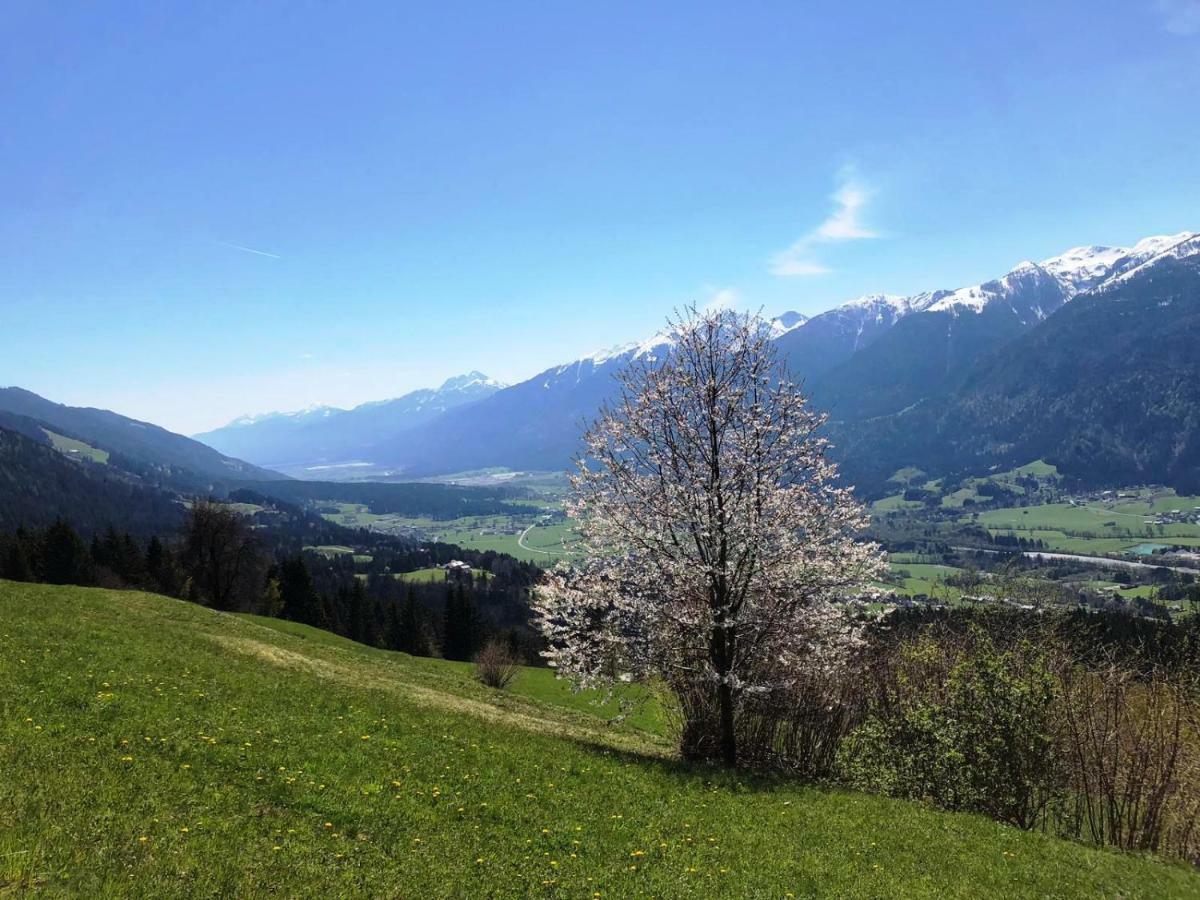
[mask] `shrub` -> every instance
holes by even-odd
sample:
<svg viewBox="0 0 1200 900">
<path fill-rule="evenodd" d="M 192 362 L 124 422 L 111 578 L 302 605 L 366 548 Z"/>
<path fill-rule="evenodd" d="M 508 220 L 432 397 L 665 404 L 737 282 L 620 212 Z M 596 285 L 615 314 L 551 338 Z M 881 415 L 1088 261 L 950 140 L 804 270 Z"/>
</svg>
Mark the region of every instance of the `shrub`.
<svg viewBox="0 0 1200 900">
<path fill-rule="evenodd" d="M 865 704 L 862 682 L 851 668 L 834 671 L 812 671 L 795 680 L 785 688 L 753 695 L 744 703 L 737 725 L 744 763 L 749 766 L 781 770 L 806 778 L 822 778 L 833 773 L 839 746 L 861 719 Z"/>
<path fill-rule="evenodd" d="M 825 665 L 806 665 L 785 679 L 768 677 L 761 666 L 758 671 L 760 679 L 771 687 L 746 690 L 738 706 L 734 725 L 739 751 L 738 766 L 761 771 L 775 771 L 805 778 L 823 778 L 832 774 L 840 743 L 861 720 L 867 701 L 860 661 L 849 654 L 825 660 Z M 666 685 L 660 701 L 669 730 L 678 740 L 681 756 L 688 761 L 708 761 L 717 757 L 720 709 L 714 685 L 680 679 L 675 683 Z"/>
<path fill-rule="evenodd" d="M 506 688 L 518 674 L 520 669 L 520 661 L 510 648 L 507 641 L 492 638 L 477 655 L 475 661 L 475 672 L 477 680 L 490 687 L 501 690 Z"/>
<path fill-rule="evenodd" d="M 1156 671 L 1145 677 L 1126 667 L 1112 664 L 1088 670 L 1075 665 L 1062 672 L 1063 695 L 1061 751 L 1069 766 L 1073 800 L 1068 823 L 1072 835 L 1129 850 L 1165 852 L 1200 865 L 1200 836 L 1195 828 L 1200 809 L 1200 715 L 1195 684 L 1189 684 L 1185 676 Z"/>
<path fill-rule="evenodd" d="M 841 744 L 835 765 L 842 780 L 860 789 L 929 802 L 948 809 L 976 811 L 1023 828 L 1035 828 L 1126 850 L 1155 852 L 1200 863 L 1200 678 L 1186 628 L 1176 633 L 1156 623 L 1081 614 L 1014 621 L 1008 615 L 983 614 L 962 621 L 953 615 L 922 622 L 901 616 L 874 634 L 873 659 L 863 682 L 873 687 L 864 718 Z"/>
<path fill-rule="evenodd" d="M 945 646 L 925 638 L 902 648 L 897 665 L 881 673 L 893 681 L 883 684 L 872 715 L 847 738 L 840 751 L 838 765 L 842 777 L 855 787 L 895 796 L 927 801 L 947 809 L 976 811 L 1025 829 L 1039 827 L 1062 798 L 1066 773 L 1054 750 L 1054 679 L 1044 657 L 1027 644 L 1006 652 L 1000 652 L 977 630 L 965 646 Z M 952 666 L 941 678 L 938 668 Z"/>
</svg>

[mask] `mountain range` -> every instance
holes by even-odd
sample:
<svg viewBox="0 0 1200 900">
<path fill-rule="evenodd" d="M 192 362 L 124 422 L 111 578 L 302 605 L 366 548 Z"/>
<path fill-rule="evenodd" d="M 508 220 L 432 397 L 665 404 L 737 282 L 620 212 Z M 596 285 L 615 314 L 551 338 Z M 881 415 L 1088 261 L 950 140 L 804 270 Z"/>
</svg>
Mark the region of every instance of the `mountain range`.
<svg viewBox="0 0 1200 900">
<path fill-rule="evenodd" d="M 1080 484 L 1103 485 L 1157 482 L 1200 493 L 1200 234 L 1185 233 L 1146 239 L 1129 248 L 1079 247 L 1038 263 L 1022 262 L 999 278 L 966 288 L 937 290 L 911 296 L 867 295 L 810 318 L 790 312 L 771 321 L 776 348 L 817 406 L 830 414 L 828 430 L 847 478 L 869 497 L 887 492 L 892 472 L 911 465 L 937 475 L 974 474 L 1044 458 Z M 106 410 L 64 406 L 17 387 L 0 389 L 0 423 L 9 472 L 43 473 L 46 478 L 10 477 L 5 496 L 24 507 L 86 475 L 97 497 L 123 497 L 126 504 L 140 504 L 146 522 L 177 513 L 142 488 L 190 496 L 286 480 L 288 472 L 306 479 L 404 481 L 477 469 L 562 470 L 578 450 L 580 432 L 616 387 L 615 374 L 636 358 L 657 359 L 669 351 L 670 336 L 663 334 L 560 364 L 510 387 L 473 371 L 439 386 L 346 410 L 328 407 L 245 418 L 193 439 Z M 54 450 L 75 458 L 74 469 L 59 466 Z"/>
<path fill-rule="evenodd" d="M 1200 352 L 1200 329 L 1189 311 L 1200 296 L 1200 235 L 1185 233 L 1147 238 L 1130 247 L 1080 246 L 1038 263 L 1025 260 L 998 278 L 962 288 L 934 290 L 906 297 L 872 293 L 810 318 L 790 311 L 772 320 L 778 350 L 817 406 L 830 413 L 830 430 L 847 473 L 869 492 L 881 491 L 890 472 L 907 464 L 947 471 L 964 471 L 1049 455 L 1079 478 L 1122 481 L 1187 479 L 1195 466 L 1190 417 L 1200 406 Z M 241 420 L 198 438 L 231 455 L 307 477 L 327 477 L 339 463 L 353 463 L 403 479 L 492 467 L 526 470 L 562 469 L 577 450 L 581 427 L 614 390 L 614 374 L 634 358 L 660 352 L 666 340 L 661 336 L 599 352 L 554 367 L 509 387 L 472 372 L 438 388 L 345 411 L 330 409 Z M 1149 362 L 1169 354 L 1166 368 Z M 1067 428 L 1057 441 L 1049 433 Z M 1164 391 L 1173 399 L 1159 406 Z"/>
<path fill-rule="evenodd" d="M 368 402 L 348 410 L 319 405 L 295 412 L 242 417 L 217 430 L 195 435 L 195 439 L 234 457 L 264 461 L 263 466 L 308 478 L 355 470 L 355 465 L 395 455 L 395 448 L 405 444 L 405 435 L 449 411 L 487 398 L 508 386 L 476 371 L 448 379 L 437 389 L 420 389 L 390 400 Z"/>
</svg>

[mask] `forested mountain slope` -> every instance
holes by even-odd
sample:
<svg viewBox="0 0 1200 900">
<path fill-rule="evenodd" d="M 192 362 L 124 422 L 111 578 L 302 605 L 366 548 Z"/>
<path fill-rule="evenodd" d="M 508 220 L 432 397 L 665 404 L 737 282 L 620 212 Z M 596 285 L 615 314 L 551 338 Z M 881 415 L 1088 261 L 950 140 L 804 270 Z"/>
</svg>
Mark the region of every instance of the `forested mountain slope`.
<svg viewBox="0 0 1200 900">
<path fill-rule="evenodd" d="M 173 495 L 109 466 L 70 459 L 54 449 L 44 437 L 42 442 L 4 426 L 0 419 L 0 532 L 21 527 L 45 527 L 60 518 L 71 522 L 85 534 L 96 533 L 112 523 L 138 536 L 174 532 L 183 518 L 183 507 Z"/>
<path fill-rule="evenodd" d="M 265 480 L 283 478 L 280 474 L 224 455 L 204 444 L 152 424 L 132 419 L 107 410 L 66 406 L 48 400 L 18 387 L 0 388 L 0 411 L 33 419 L 56 431 L 111 453 L 119 454 L 135 466 L 158 471 L 165 478 L 171 478 L 173 468 L 182 480 L 191 472 L 202 481 L 226 483 L 243 480 Z"/>
<path fill-rule="evenodd" d="M 1073 301 L 1052 316 L 988 354 L 957 378 L 946 393 L 898 413 L 836 428 L 849 477 L 873 486 L 901 466 L 912 464 L 928 471 L 979 471 L 1041 458 L 1057 465 L 1062 473 L 1099 486 L 1163 481 L 1184 493 L 1200 490 L 1200 238 Z"/>
</svg>

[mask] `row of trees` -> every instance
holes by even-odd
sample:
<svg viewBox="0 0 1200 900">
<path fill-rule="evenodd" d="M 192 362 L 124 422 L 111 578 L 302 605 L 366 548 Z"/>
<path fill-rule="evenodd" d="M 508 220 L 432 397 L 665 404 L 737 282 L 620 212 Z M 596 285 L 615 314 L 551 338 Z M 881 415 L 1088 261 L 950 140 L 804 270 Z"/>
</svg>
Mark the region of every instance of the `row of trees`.
<svg viewBox="0 0 1200 900">
<path fill-rule="evenodd" d="M 352 557 L 327 558 L 319 554 L 272 546 L 271 533 L 250 528 L 244 518 L 227 506 L 207 500 L 193 503 L 180 534 L 166 540 L 155 536 L 144 542 L 111 528 L 86 543 L 70 524 L 60 520 L 44 530 L 20 529 L 11 534 L 0 533 L 0 576 L 9 580 L 141 589 L 186 599 L 223 611 L 240 611 L 284 618 L 332 631 L 365 644 L 420 655 L 442 655 L 449 659 L 471 660 L 491 636 L 500 636 L 515 655 L 536 661 L 539 648 L 532 632 L 516 626 L 528 619 L 528 606 L 516 601 L 527 589 L 502 574 L 438 584 L 409 583 L 390 574 L 363 575 L 355 571 Z M 427 561 L 429 555 L 406 550 L 416 563 Z"/>
</svg>

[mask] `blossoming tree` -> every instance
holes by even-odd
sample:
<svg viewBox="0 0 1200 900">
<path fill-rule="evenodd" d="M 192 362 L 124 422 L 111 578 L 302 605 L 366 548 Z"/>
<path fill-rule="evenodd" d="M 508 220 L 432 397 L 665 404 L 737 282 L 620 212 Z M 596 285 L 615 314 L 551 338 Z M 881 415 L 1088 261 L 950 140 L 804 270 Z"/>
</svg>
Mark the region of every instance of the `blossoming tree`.
<svg viewBox="0 0 1200 900">
<path fill-rule="evenodd" d="M 732 766 L 738 762 L 737 716 L 747 698 L 758 692 L 776 692 L 814 666 L 832 666 L 848 648 L 852 635 L 838 602 L 878 576 L 883 559 L 875 546 L 857 539 L 867 521 L 862 508 L 836 480 L 836 467 L 826 458 L 827 442 L 816 434 L 826 419 L 812 410 L 779 361 L 768 326 L 757 317 L 728 311 L 702 312 L 690 309 L 670 324 L 667 350 L 637 359 L 621 374 L 618 398 L 604 407 L 585 437 L 586 453 L 579 461 L 568 509 L 579 522 L 585 561 L 561 565 L 547 575 L 535 598 L 535 619 L 548 641 L 547 659 L 559 672 L 585 685 L 621 679 L 662 679 L 680 697 L 684 718 L 684 754 L 717 758 Z"/>
</svg>

